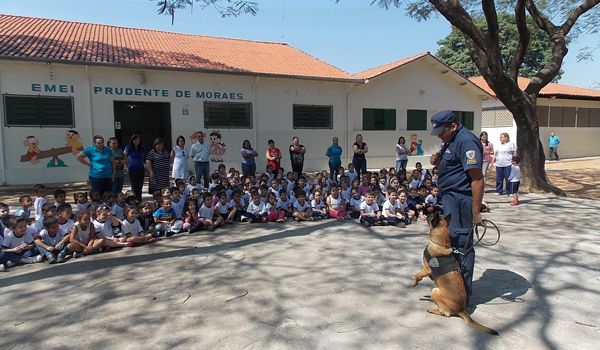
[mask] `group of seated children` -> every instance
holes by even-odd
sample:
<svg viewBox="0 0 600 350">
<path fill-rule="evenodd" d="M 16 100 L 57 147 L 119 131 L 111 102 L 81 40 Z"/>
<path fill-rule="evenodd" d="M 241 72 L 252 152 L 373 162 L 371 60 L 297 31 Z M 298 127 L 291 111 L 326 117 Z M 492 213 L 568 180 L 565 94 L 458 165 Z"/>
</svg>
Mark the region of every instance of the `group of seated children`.
<svg viewBox="0 0 600 350">
<path fill-rule="evenodd" d="M 289 172 L 285 177 L 283 171 L 241 178 L 239 172 L 232 167 L 227 174 L 223 165 L 211 176 L 211 182 L 206 187 L 196 181 L 195 176 L 189 176 L 187 183 L 179 178 L 173 187 L 154 192 L 151 200 L 139 204 L 131 192 L 101 194 L 95 191 L 74 193 L 75 216 L 71 204 L 66 203 L 66 192 L 60 189 L 54 192 L 55 203 L 46 203 L 46 186 L 34 185 L 35 199 L 25 194 L 19 198 L 21 208 L 11 216 L 7 204 L 0 203 L 0 232 L 1 238 L 0 271 L 20 263 L 36 263 L 45 259 L 50 263 L 62 263 L 69 257 L 77 257 L 121 247 L 128 247 L 153 242 L 163 236 L 170 236 L 182 232 L 195 233 L 202 230 L 210 231 L 234 222 L 253 223 L 282 222 L 292 219 L 298 222 L 330 218 L 339 220 L 356 219 L 364 226 L 389 225 L 403 227 L 416 220 L 424 220 L 426 214 L 440 210 L 439 189 L 435 186 L 436 168 L 432 175 L 418 164 L 409 179 L 404 172 L 396 173 L 395 168 L 383 169 L 377 173 L 366 172 L 360 182 L 351 164 L 334 179 L 325 171 L 317 173 L 312 179 Z M 34 210 L 34 218 L 30 219 L 32 205 Z"/>
</svg>

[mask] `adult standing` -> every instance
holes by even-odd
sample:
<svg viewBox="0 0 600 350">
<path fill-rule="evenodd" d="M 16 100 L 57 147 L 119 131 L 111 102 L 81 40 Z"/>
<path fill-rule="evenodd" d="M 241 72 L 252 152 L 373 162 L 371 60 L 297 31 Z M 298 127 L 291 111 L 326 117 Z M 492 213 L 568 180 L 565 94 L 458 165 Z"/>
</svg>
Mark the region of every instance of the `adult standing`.
<svg viewBox="0 0 600 350">
<path fill-rule="evenodd" d="M 329 157 L 329 163 L 328 161 L 330 172 L 330 177 L 331 181 L 336 182 L 339 174 L 340 169 L 341 165 L 341 157 L 343 150 L 341 146 L 339 146 L 339 141 L 338 137 L 333 137 L 332 141 L 332 145 L 329 146 L 326 152 L 326 156 Z"/>
<path fill-rule="evenodd" d="M 503 194 L 505 189 L 508 194 L 509 190 L 509 179 L 512 162 L 512 157 L 516 155 L 517 149 L 516 145 L 510 141 L 509 133 L 500 133 L 500 144 L 495 148 L 494 155 L 492 158 L 492 162 L 496 168 L 496 192 L 498 195 Z"/>
<path fill-rule="evenodd" d="M 352 146 L 354 154 L 353 157 L 352 162 L 354 166 L 355 170 L 357 174 L 357 178 L 361 179 L 361 174 L 366 173 L 367 169 L 367 163 L 365 154 L 368 152 L 368 148 L 367 144 L 363 142 L 363 138 L 361 134 L 356 134 L 356 141 Z"/>
<path fill-rule="evenodd" d="M 408 160 L 408 155 L 410 151 L 409 147 L 406 146 L 406 141 L 404 137 L 400 136 L 397 143 L 395 147 L 396 155 L 396 172 L 398 173 L 402 170 L 406 171 Z"/>
<path fill-rule="evenodd" d="M 123 188 L 124 180 L 124 171 L 126 160 L 125 155 L 123 151 L 119 146 L 119 140 L 115 137 L 110 137 L 108 141 L 108 145 L 113 153 L 112 162 L 113 164 L 111 193 L 121 193 Z"/>
<path fill-rule="evenodd" d="M 276 177 L 280 168 L 280 164 L 282 155 L 280 149 L 275 147 L 274 141 L 271 138 L 268 142 L 268 147 L 266 151 L 267 167 L 267 172 L 269 167 L 271 167 L 271 170 L 274 176 Z"/>
<path fill-rule="evenodd" d="M 196 180 L 199 184 L 203 176 L 204 180 L 204 187 L 207 188 L 210 184 L 210 165 L 209 161 L 210 157 L 210 146 L 208 142 L 205 142 L 205 135 L 202 131 L 198 131 L 193 133 L 191 137 L 193 141 L 195 141 L 190 150 L 190 157 L 192 157 L 194 161 L 194 165 Z"/>
<path fill-rule="evenodd" d="M 151 194 L 155 191 L 160 191 L 164 188 L 169 186 L 170 155 L 164 148 L 164 142 L 162 138 L 156 137 L 153 143 L 153 149 L 148 152 L 146 159 L 146 166 L 149 172 L 150 176 L 148 192 Z"/>
<path fill-rule="evenodd" d="M 124 153 L 126 160 L 132 190 L 137 200 L 141 203 L 142 197 L 142 191 L 145 174 L 145 169 L 144 165 L 145 161 L 145 149 L 141 142 L 141 136 L 136 133 L 131 136 L 129 144 L 125 148 Z"/>
<path fill-rule="evenodd" d="M 293 136 L 292 143 L 289 148 L 292 171 L 296 174 L 297 178 L 302 175 L 304 159 L 306 151 L 304 145 L 301 145 L 297 136 Z"/>
<path fill-rule="evenodd" d="M 113 152 L 108 147 L 104 146 L 104 138 L 100 135 L 96 135 L 93 137 L 94 145 L 86 148 L 81 152 L 77 156 L 78 161 L 90 168 L 88 175 L 92 191 L 97 191 L 102 194 L 111 190 L 112 166 L 113 166 L 112 161 Z"/>
<path fill-rule="evenodd" d="M 256 172 L 256 161 L 255 159 L 258 155 L 257 151 L 251 147 L 251 144 L 249 140 L 244 140 L 242 145 L 241 154 L 241 160 L 242 174 L 247 177 L 251 176 L 255 176 Z"/>
<path fill-rule="evenodd" d="M 484 181 L 484 185 L 487 178 L 487 172 L 490 165 L 492 161 L 492 156 L 494 153 L 494 148 L 492 143 L 488 139 L 488 133 L 483 130 L 480 134 L 480 141 L 482 145 L 483 149 L 483 162 L 482 169 Z"/>
<path fill-rule="evenodd" d="M 185 149 L 185 138 L 181 135 L 179 135 L 176 140 L 176 145 L 172 149 L 170 155 L 170 160 L 172 164 L 172 168 L 171 177 L 176 180 L 179 179 L 187 179 L 189 175 L 188 166 L 188 153 Z"/>
<path fill-rule="evenodd" d="M 431 155 L 431 164 L 438 167 L 439 171 L 438 184 L 442 193 L 444 216 L 451 215 L 449 226 L 452 247 L 462 250 L 464 255 L 460 261 L 461 270 L 467 295 L 467 304 L 472 292 L 472 281 L 475 259 L 475 252 L 473 248 L 473 225 L 482 225 L 480 210 L 484 189 L 482 169 L 482 157 L 483 149 L 481 143 L 474 134 L 461 125 L 453 112 L 447 110 L 435 114 L 431 119 L 433 126 L 431 134 L 435 135 L 443 141 L 443 146 L 439 153 Z M 464 251 L 465 246 L 468 251 Z"/>
<path fill-rule="evenodd" d="M 559 160 L 559 156 L 557 152 L 557 149 L 560 142 L 560 138 L 553 132 L 551 132 L 550 135 L 548 142 L 549 150 L 549 160 L 554 160 L 558 161 Z"/>
</svg>

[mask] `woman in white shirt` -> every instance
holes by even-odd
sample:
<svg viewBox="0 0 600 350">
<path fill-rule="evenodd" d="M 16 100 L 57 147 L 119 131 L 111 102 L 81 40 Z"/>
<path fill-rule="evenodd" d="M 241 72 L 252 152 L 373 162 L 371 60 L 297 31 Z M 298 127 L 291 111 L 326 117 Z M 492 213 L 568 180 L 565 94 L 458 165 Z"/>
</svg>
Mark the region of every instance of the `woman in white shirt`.
<svg viewBox="0 0 600 350">
<path fill-rule="evenodd" d="M 402 170 L 406 171 L 406 165 L 407 167 L 409 148 L 405 145 L 406 141 L 404 137 L 400 135 L 397 145 L 395 146 L 396 154 L 396 172 L 400 172 L 400 170 Z"/>
<path fill-rule="evenodd" d="M 494 155 L 491 162 L 496 168 L 496 192 L 498 195 L 507 193 L 509 188 L 509 181 L 508 179 L 510 174 L 512 162 L 512 157 L 516 155 L 517 151 L 516 145 L 510 141 L 510 136 L 506 133 L 502 133 L 500 136 L 500 144 L 495 147 L 494 151 Z"/>
</svg>

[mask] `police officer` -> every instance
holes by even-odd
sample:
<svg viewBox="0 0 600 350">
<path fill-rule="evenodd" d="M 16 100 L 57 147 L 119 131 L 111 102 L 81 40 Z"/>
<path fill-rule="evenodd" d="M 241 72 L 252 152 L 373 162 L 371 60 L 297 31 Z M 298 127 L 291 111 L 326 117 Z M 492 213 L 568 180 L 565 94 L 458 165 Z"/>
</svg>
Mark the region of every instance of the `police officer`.
<svg viewBox="0 0 600 350">
<path fill-rule="evenodd" d="M 431 134 L 437 136 L 444 142 L 440 152 L 431 156 L 431 164 L 439 168 L 438 185 L 442 193 L 442 200 L 445 216 L 451 215 L 449 226 L 452 246 L 461 250 L 465 247 L 470 248 L 473 243 L 473 225 L 482 225 L 480 210 L 484 188 L 482 169 L 482 144 L 476 136 L 461 124 L 453 112 L 446 110 L 436 114 L 431 118 L 432 126 Z M 470 249 L 461 260 L 461 271 L 464 281 L 468 301 L 472 292 L 472 282 L 475 259 L 475 249 Z"/>
</svg>

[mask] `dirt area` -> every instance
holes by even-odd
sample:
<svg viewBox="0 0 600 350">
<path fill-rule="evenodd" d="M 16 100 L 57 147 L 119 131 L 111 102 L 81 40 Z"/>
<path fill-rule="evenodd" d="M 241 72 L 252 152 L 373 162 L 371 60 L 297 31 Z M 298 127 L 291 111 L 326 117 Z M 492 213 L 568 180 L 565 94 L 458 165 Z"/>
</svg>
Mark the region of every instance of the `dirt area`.
<svg viewBox="0 0 600 350">
<path fill-rule="evenodd" d="M 587 158 L 575 160 L 563 160 L 555 162 L 547 162 L 546 166 L 548 177 L 553 184 L 565 190 L 570 197 L 590 199 L 600 199 L 600 158 Z M 31 193 L 31 186 L 0 186 L 0 202 L 6 203 L 12 206 L 18 206 L 18 197 L 22 194 Z M 67 192 L 67 198 L 71 203 L 74 192 L 90 190 L 86 183 L 71 183 L 69 184 L 59 184 L 49 185 L 48 192 L 48 199 L 52 198 L 53 191 L 57 188 L 64 188 Z M 488 177 L 488 187 L 493 189 L 494 183 L 493 175 Z M 129 189 L 126 176 L 125 189 Z"/>
</svg>

